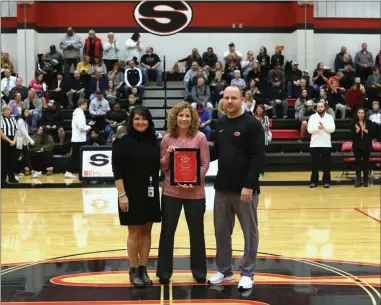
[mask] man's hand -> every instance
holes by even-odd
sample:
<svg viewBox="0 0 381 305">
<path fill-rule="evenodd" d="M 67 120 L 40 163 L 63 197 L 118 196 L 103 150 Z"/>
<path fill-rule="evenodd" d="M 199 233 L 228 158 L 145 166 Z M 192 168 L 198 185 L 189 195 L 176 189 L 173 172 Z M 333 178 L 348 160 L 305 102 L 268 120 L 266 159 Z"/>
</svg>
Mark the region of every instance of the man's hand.
<svg viewBox="0 0 381 305">
<path fill-rule="evenodd" d="M 241 194 L 241 198 L 240 198 L 243 203 L 252 203 L 253 195 L 253 191 L 252 189 L 244 188 L 243 187 Z"/>
<path fill-rule="evenodd" d="M 324 128 L 324 124 L 323 126 L 322 122 L 319 122 L 318 130 L 319 128 L 319 130 L 323 130 Z"/>
<path fill-rule="evenodd" d="M 204 128 L 205 127 L 205 123 L 201 123 L 200 126 L 200 128 Z"/>
</svg>

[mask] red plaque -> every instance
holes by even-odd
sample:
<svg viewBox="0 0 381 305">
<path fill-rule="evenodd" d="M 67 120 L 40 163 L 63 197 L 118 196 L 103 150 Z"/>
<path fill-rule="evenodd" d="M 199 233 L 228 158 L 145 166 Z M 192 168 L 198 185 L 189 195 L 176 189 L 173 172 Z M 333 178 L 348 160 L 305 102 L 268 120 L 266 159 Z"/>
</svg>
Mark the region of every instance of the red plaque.
<svg viewBox="0 0 381 305">
<path fill-rule="evenodd" d="M 183 148 L 179 148 L 171 153 L 170 175 L 170 179 L 171 185 L 184 184 L 196 185 L 200 185 L 200 149 Z"/>
</svg>

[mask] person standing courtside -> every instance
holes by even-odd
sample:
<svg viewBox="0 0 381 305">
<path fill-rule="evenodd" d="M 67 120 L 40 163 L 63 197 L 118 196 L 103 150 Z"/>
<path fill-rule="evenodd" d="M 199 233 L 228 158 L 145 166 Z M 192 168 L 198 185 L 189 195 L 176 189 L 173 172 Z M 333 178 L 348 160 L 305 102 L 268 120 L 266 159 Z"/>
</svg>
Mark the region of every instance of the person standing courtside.
<svg viewBox="0 0 381 305">
<path fill-rule="evenodd" d="M 325 102 L 322 100 L 317 103 L 317 113 L 310 116 L 308 121 L 307 130 L 311 135 L 310 147 L 310 151 L 312 162 L 312 170 L 311 179 L 309 187 L 313 188 L 317 187 L 319 176 L 318 170 L 319 168 L 320 159 L 322 159 L 323 175 L 322 181 L 323 181 L 324 188 L 329 188 L 331 183 L 331 175 L 330 171 L 331 157 L 331 135 L 335 130 L 334 118 L 326 112 L 326 107 Z"/>
<path fill-rule="evenodd" d="M 218 159 L 218 171 L 215 184 L 214 219 L 217 252 L 216 257 L 217 272 L 209 278 L 209 283 L 217 284 L 234 279 L 232 260 L 232 244 L 231 237 L 234 227 L 236 214 L 240 223 L 244 236 L 244 254 L 241 266 L 241 279 L 238 285 L 239 289 L 252 289 L 257 254 L 259 237 L 257 212 L 258 200 L 260 191 L 259 184 L 259 175 L 263 167 L 265 148 L 265 141 L 263 128 L 260 121 L 243 112 L 242 107 L 243 97 L 241 91 L 238 87 L 229 86 L 224 90 L 223 99 L 224 106 L 227 116 L 219 119 L 216 125 L 216 141 L 211 153 L 211 161 Z"/>
<path fill-rule="evenodd" d="M 71 144 L 72 148 L 71 157 L 71 163 L 70 170 L 65 173 L 65 178 L 73 179 L 77 179 L 77 176 L 72 173 L 78 173 L 80 169 L 80 150 L 81 146 L 86 145 L 87 136 L 87 132 L 91 129 L 92 126 L 86 125 L 86 119 L 84 111 L 87 109 L 87 100 L 82 99 L 78 101 L 78 105 L 77 109 L 73 112 L 72 121 L 72 131 Z"/>
<path fill-rule="evenodd" d="M 6 104 L 2 108 L 2 116 L 0 117 L 1 135 L 1 186 L 5 185 L 7 176 L 8 178 L 8 183 L 19 183 L 15 176 L 15 169 L 17 156 L 16 153 L 16 144 L 18 136 L 18 130 L 16 120 L 11 116 L 11 112 L 10 108 Z"/>
</svg>

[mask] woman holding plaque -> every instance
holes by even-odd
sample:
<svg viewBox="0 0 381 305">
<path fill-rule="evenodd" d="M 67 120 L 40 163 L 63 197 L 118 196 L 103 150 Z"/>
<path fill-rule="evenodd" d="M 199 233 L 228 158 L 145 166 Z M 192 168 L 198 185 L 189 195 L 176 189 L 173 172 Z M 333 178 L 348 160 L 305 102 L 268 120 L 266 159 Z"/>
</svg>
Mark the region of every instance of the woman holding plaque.
<svg viewBox="0 0 381 305">
<path fill-rule="evenodd" d="M 112 165 L 116 187 L 118 191 L 119 211 L 120 224 L 128 227 L 127 251 L 130 262 L 130 282 L 136 286 L 141 286 L 152 285 L 152 282 L 148 276 L 146 266 L 147 266 L 151 243 L 151 231 L 153 223 L 161 221 L 159 189 L 160 154 L 160 148 L 158 144 L 151 115 L 148 109 L 142 106 L 137 106 L 131 112 L 127 128 L 127 134 L 117 139 L 113 142 L 112 154 Z"/>
<path fill-rule="evenodd" d="M 162 224 L 159 247 L 157 274 L 162 285 L 168 284 L 173 272 L 174 237 L 181 211 L 184 206 L 185 216 L 189 230 L 191 254 L 191 267 L 192 275 L 198 283 L 204 283 L 206 279 L 206 255 L 204 233 L 205 191 L 205 177 L 209 167 L 210 159 L 208 144 L 204 134 L 199 131 L 199 117 L 196 111 L 185 101 L 174 106 L 169 113 L 168 124 L 168 132 L 163 138 L 161 145 L 161 154 L 160 167 L 165 173 L 162 196 Z M 184 176 L 184 169 L 188 169 L 188 173 Z"/>
</svg>

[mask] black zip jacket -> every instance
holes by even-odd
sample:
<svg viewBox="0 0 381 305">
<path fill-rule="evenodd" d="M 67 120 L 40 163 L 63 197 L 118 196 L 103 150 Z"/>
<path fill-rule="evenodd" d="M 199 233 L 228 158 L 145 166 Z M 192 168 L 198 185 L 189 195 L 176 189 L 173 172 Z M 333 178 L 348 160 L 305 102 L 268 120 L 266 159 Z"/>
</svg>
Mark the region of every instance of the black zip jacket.
<svg viewBox="0 0 381 305">
<path fill-rule="evenodd" d="M 216 127 L 216 139 L 215 144 L 211 151 L 211 161 L 218 160 L 218 171 L 215 183 L 215 189 L 224 191 L 228 191 L 241 194 L 242 188 L 253 189 L 253 193 L 260 193 L 259 180 L 259 175 L 264 165 L 265 145 L 264 132 L 263 130 L 262 123 L 245 113 L 238 117 L 233 119 L 225 117 L 220 118 L 217 122 Z"/>
</svg>

